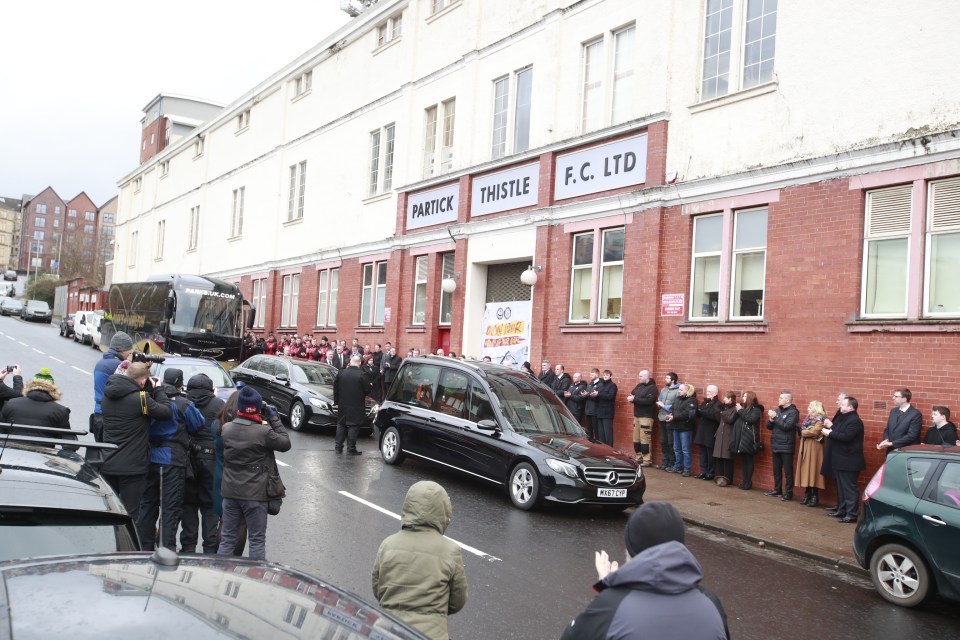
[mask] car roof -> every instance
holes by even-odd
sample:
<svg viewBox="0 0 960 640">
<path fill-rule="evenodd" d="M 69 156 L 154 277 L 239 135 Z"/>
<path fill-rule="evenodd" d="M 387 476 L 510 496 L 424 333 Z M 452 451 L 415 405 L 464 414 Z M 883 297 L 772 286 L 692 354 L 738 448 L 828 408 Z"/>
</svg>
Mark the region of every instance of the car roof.
<svg viewBox="0 0 960 640">
<path fill-rule="evenodd" d="M 192 555 L 179 557 L 165 550 L 156 554 L 138 553 L 67 556 L 47 559 L 0 562 L 0 610 L 7 614 L 3 626 L 11 630 L 10 638 L 33 637 L 42 628 L 50 634 L 69 629 L 71 640 L 98 639 L 108 637 L 167 638 L 173 635 L 186 638 L 293 637 L 377 638 L 399 640 L 422 640 L 424 636 L 358 596 L 286 565 L 229 556 Z M 54 615 L 55 624 L 44 617 Z"/>
<path fill-rule="evenodd" d="M 164 355 L 163 365 L 188 364 L 199 365 L 218 366 L 223 368 L 219 362 L 211 358 L 207 358 L 187 356 Z"/>
<path fill-rule="evenodd" d="M 951 446 L 931 444 L 920 444 L 918 445 L 911 445 L 900 449 L 900 453 L 909 453 L 913 454 L 920 453 L 926 453 L 938 455 L 960 456 L 960 446 Z"/>
<path fill-rule="evenodd" d="M 415 363 L 439 365 L 474 372 L 484 377 L 499 375 L 517 375 L 528 376 L 524 372 L 504 365 L 476 360 L 462 360 L 455 358 L 427 354 L 420 356 L 405 358 L 402 364 Z"/>
<path fill-rule="evenodd" d="M 338 371 L 335 367 L 325 362 L 280 356 L 268 354 L 258 354 L 248 358 L 239 366 L 242 366 L 246 363 L 255 358 L 262 359 L 268 359 L 290 364 L 302 364 L 319 366 L 328 369 Z"/>
<path fill-rule="evenodd" d="M 0 459 L 0 508 L 19 507 L 78 511 L 125 515 L 125 510 L 116 495 L 99 474 L 76 453 L 69 450 L 11 441 L 4 446 L 0 443 L 3 453 Z"/>
</svg>

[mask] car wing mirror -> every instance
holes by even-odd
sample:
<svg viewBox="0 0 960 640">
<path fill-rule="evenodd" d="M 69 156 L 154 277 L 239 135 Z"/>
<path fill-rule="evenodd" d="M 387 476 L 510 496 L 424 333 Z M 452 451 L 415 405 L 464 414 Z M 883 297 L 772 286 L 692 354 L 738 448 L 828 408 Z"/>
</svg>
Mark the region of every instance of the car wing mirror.
<svg viewBox="0 0 960 640">
<path fill-rule="evenodd" d="M 276 380 L 280 382 L 287 383 L 289 383 L 289 377 L 287 374 L 281 373 L 276 375 Z"/>
<path fill-rule="evenodd" d="M 495 432 L 500 430 L 498 424 L 494 420 L 488 419 L 478 421 L 477 426 L 478 430 L 483 431 Z"/>
</svg>

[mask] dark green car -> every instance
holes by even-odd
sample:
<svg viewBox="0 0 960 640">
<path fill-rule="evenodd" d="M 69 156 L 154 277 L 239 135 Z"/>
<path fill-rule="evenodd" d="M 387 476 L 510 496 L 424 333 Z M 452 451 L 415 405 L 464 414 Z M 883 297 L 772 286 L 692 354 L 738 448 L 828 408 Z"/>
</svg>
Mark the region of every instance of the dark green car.
<svg viewBox="0 0 960 640">
<path fill-rule="evenodd" d="M 917 445 L 904 448 L 891 454 L 869 483 L 863 494 L 863 516 L 858 523 L 853 542 L 853 549 L 859 563 L 870 572 L 875 588 L 886 600 L 904 607 L 914 607 L 934 593 L 960 601 L 960 446 Z"/>
</svg>

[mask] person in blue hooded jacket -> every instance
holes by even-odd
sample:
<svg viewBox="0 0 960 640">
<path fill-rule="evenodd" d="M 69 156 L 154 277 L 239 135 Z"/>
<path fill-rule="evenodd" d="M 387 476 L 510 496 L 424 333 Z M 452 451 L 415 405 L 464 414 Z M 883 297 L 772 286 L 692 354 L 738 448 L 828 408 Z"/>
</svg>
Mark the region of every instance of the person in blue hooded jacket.
<svg viewBox="0 0 960 640">
<path fill-rule="evenodd" d="M 703 574 L 700 564 L 684 544 L 684 526 L 681 516 L 673 506 L 665 502 L 648 502 L 639 507 L 630 517 L 625 530 L 626 561 L 622 567 L 615 561 L 611 562 L 604 551 L 596 552 L 596 565 L 600 580 L 593 587 L 599 593 L 583 612 L 565 628 L 560 640 L 577 640 L 673 638 L 688 640 L 729 640 L 725 613 L 719 600 L 712 592 L 700 586 Z"/>
<path fill-rule="evenodd" d="M 175 367 L 164 370 L 163 387 L 173 414 L 170 419 L 151 419 L 149 434 L 149 470 L 137 520 L 137 528 L 142 550 L 153 551 L 159 537 L 160 546 L 176 551 L 176 536 L 182 513 L 186 473 L 189 460 L 190 434 L 196 433 L 205 423 L 204 417 L 191 400 L 182 393 L 183 383 L 183 372 Z M 158 516 L 160 521 L 160 536 L 157 535 Z"/>
</svg>

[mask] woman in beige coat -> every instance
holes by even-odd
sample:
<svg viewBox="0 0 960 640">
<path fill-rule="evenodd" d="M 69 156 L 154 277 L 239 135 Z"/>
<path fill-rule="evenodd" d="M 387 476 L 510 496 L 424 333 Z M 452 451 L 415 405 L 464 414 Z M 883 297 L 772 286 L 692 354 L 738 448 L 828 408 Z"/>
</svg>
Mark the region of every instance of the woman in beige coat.
<svg viewBox="0 0 960 640">
<path fill-rule="evenodd" d="M 800 447 L 797 455 L 796 472 L 796 484 L 805 488 L 804 499 L 799 503 L 811 507 L 816 507 L 819 503 L 819 489 L 826 489 L 825 480 L 820 473 L 824 452 L 821 431 L 824 426 L 825 412 L 821 402 L 816 400 L 809 403 L 807 416 L 800 425 Z"/>
</svg>

